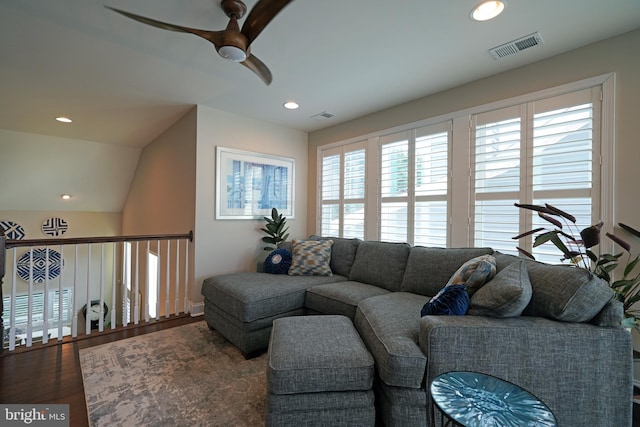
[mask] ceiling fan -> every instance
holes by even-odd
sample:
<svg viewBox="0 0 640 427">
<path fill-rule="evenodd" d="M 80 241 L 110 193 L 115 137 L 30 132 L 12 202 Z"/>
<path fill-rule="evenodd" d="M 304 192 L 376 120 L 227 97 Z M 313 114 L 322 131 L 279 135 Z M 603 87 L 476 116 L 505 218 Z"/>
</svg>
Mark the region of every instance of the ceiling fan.
<svg viewBox="0 0 640 427">
<path fill-rule="evenodd" d="M 219 31 L 204 30 L 186 27 L 159 21 L 108 6 L 105 7 L 129 18 L 155 27 L 167 30 L 192 34 L 205 39 L 212 43 L 220 56 L 228 60 L 240 63 L 258 75 L 268 86 L 272 80 L 272 74 L 266 65 L 250 52 L 250 45 L 278 13 L 289 3 L 294 0 L 259 0 L 250 12 L 240 30 L 238 22 L 245 14 L 247 9 L 245 4 L 240 0 L 221 0 L 221 8 L 230 20 L 225 30 Z"/>
</svg>

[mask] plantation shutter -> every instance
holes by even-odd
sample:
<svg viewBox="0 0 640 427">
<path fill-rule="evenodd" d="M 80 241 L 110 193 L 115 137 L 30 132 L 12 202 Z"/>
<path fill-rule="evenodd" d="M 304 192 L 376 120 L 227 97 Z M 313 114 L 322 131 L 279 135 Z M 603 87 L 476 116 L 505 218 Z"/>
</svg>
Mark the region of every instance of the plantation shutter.
<svg viewBox="0 0 640 427">
<path fill-rule="evenodd" d="M 365 225 L 366 160 L 365 142 L 359 142 L 340 147 L 322 151 L 321 168 L 321 196 L 320 231 L 321 235 L 339 237 L 364 239 Z"/>
<path fill-rule="evenodd" d="M 408 218 L 409 158 L 409 131 L 380 137 L 380 240 L 394 242 L 408 242 Z"/>
<path fill-rule="evenodd" d="M 414 208 L 413 245 L 447 247 L 447 241 L 449 178 L 449 144 L 451 136 L 451 121 L 445 123 L 419 128 L 415 132 L 415 148 L 414 186 L 415 199 Z"/>
<path fill-rule="evenodd" d="M 474 133 L 473 154 L 473 234 L 475 246 L 489 246 L 497 250 L 513 254 L 517 253 L 515 247 L 519 246 L 533 253 L 537 260 L 559 263 L 561 256 L 552 245 L 543 245 L 532 249 L 531 237 L 524 238 L 518 243 L 511 238 L 532 228 L 553 226 L 531 212 L 514 208 L 513 203 L 551 204 L 576 216 L 578 220 L 572 234 L 592 223 L 594 215 L 599 209 L 599 168 L 595 166 L 599 159 L 599 141 L 594 141 L 598 124 L 594 119 L 594 104 L 597 91 L 588 89 L 473 116 Z"/>
</svg>

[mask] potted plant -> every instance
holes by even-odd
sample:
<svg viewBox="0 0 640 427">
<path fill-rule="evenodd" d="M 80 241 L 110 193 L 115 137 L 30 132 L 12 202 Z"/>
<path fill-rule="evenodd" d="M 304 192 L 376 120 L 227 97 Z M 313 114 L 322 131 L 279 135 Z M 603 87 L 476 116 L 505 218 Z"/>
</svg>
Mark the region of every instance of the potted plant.
<svg viewBox="0 0 640 427">
<path fill-rule="evenodd" d="M 286 241 L 289 235 L 287 232 L 289 228 L 286 225 L 286 217 L 279 213 L 276 208 L 272 208 L 271 214 L 271 218 L 267 217 L 263 217 L 266 222 L 265 227 L 260 229 L 268 235 L 262 238 L 262 241 L 274 246 L 266 246 L 262 249 L 270 251 L 278 248 L 282 242 Z"/>
<path fill-rule="evenodd" d="M 624 311 L 623 327 L 640 327 L 640 309 L 634 307 L 635 303 L 640 301 L 640 268 L 636 268 L 640 261 L 640 254 L 633 256 L 631 252 L 631 245 L 616 235 L 607 232 L 605 235 L 625 251 L 616 254 L 604 253 L 595 254 L 594 249 L 600 242 L 600 236 L 603 222 L 581 229 L 576 235 L 576 218 L 572 215 L 549 204 L 543 205 L 521 204 L 515 203 L 516 207 L 537 212 L 538 216 L 553 225 L 552 230 L 542 227 L 531 230 L 514 237 L 515 240 L 530 235 L 534 235 L 533 248 L 548 242 L 553 243 L 563 254 L 562 261 L 568 261 L 577 267 L 585 269 L 608 283 L 615 293 L 617 299 L 623 303 Z M 622 223 L 617 224 L 633 236 L 640 238 L 640 231 Z M 625 265 L 622 271 L 622 278 L 613 280 L 612 273 L 619 266 Z M 518 252 L 531 259 L 535 259 L 533 255 L 524 249 L 517 247 Z M 625 258 L 624 252 L 628 253 Z"/>
</svg>

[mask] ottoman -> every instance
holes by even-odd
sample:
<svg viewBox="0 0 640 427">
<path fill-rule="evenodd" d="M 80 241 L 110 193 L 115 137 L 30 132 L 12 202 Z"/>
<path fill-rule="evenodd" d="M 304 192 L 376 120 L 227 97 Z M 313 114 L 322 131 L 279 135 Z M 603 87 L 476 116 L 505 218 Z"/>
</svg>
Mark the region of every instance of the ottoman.
<svg viewBox="0 0 640 427">
<path fill-rule="evenodd" d="M 274 320 L 269 345 L 267 371 L 267 401 L 266 426 L 375 426 L 374 395 L 372 389 L 374 374 L 374 361 L 349 318 L 337 315 L 287 317 Z"/>
</svg>

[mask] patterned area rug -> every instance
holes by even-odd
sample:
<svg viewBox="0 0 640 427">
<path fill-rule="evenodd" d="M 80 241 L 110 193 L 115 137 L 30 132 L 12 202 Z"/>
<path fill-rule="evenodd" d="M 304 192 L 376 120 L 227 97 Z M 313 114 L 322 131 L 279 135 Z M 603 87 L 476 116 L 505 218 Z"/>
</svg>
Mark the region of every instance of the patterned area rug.
<svg viewBox="0 0 640 427">
<path fill-rule="evenodd" d="M 266 391 L 266 354 L 246 361 L 240 351 L 202 321 L 86 349 L 80 350 L 80 360 L 90 423 L 92 427 L 109 426 L 256 426 L 264 425 L 264 418 Z"/>
</svg>

